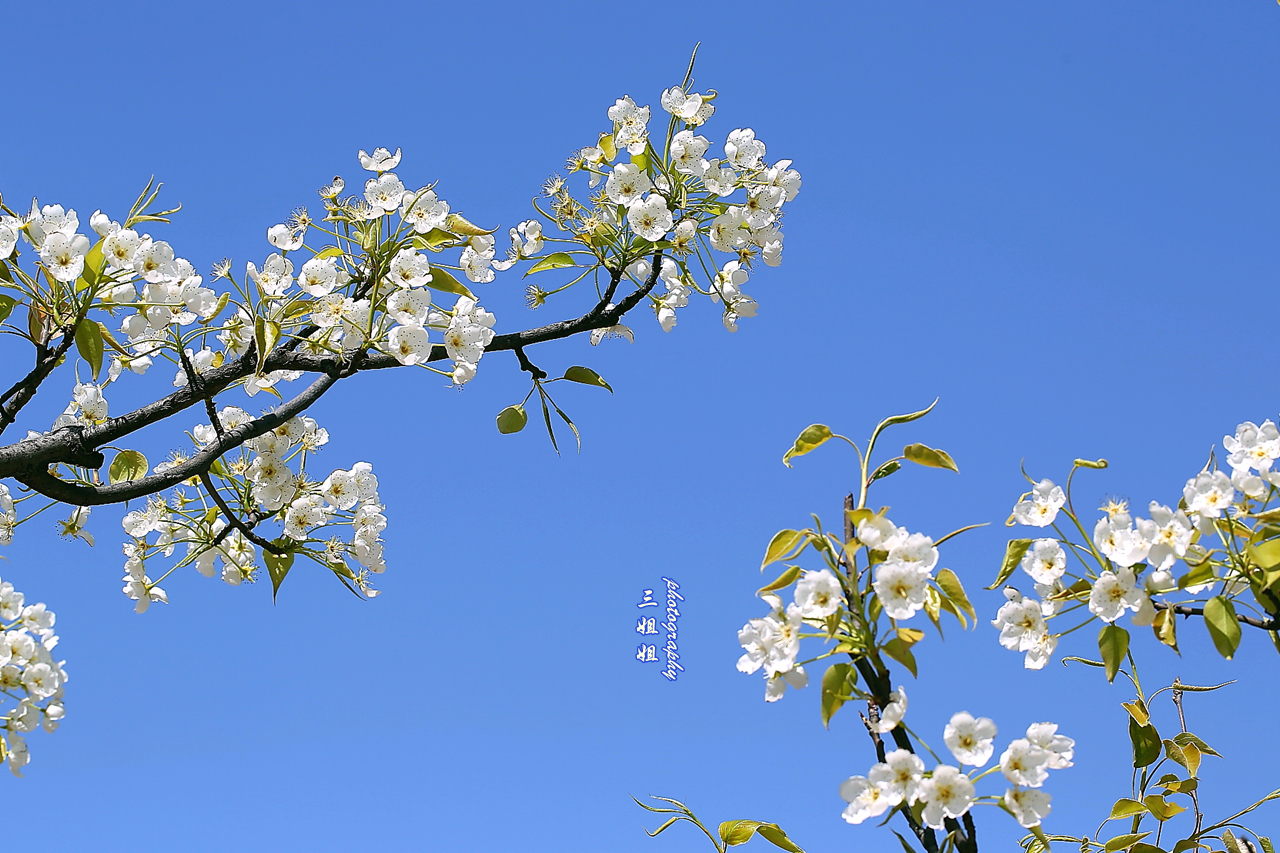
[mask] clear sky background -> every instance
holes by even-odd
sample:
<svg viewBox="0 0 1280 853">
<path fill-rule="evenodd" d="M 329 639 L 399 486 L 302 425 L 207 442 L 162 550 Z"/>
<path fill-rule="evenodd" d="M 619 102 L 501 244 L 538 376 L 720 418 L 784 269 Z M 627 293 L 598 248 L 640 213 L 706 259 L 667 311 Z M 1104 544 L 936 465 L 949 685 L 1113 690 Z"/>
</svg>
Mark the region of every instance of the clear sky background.
<svg viewBox="0 0 1280 853">
<path fill-rule="evenodd" d="M 583 431 L 583 452 L 557 456 L 536 429 L 500 437 L 493 416 L 528 390 L 509 353 L 491 355 L 461 395 L 422 371 L 389 371 L 344 382 L 311 412 L 333 435 L 320 464 L 373 463 L 390 518 L 383 597 L 360 603 L 318 568 L 294 571 L 273 607 L 268 583 L 234 589 L 185 569 L 166 584 L 172 603 L 138 616 L 120 592 L 119 511 L 95 511 L 96 549 L 56 539 L 52 518 L 22 527 L 0 575 L 55 610 L 70 675 L 67 722 L 56 735 L 33 734 L 27 778 L 3 781 L 8 843 L 74 850 L 699 851 L 709 844 L 686 825 L 650 841 L 640 828 L 657 826 L 627 795 L 680 797 L 710 824 L 737 817 L 778 821 L 808 851 L 899 849 L 886 830 L 845 825 L 836 786 L 874 761 L 852 707 L 822 729 L 817 684 L 766 707 L 761 678 L 735 672 L 737 627 L 762 614 L 757 566 L 770 535 L 819 514 L 832 525 L 855 478 L 852 452 L 831 445 L 785 469 L 779 456 L 809 422 L 864 437 L 879 418 L 941 400 L 932 416 L 890 435 L 890 446 L 919 440 L 951 451 L 963 473 L 907 469 L 880 486 L 897 522 L 937 536 L 968 523 L 995 522 L 942 548 L 985 617 L 977 631 L 924 642 L 908 718 L 931 743 L 957 709 L 995 718 L 1000 748 L 1032 722 L 1051 718 L 1078 741 L 1076 768 L 1053 774 L 1050 832 L 1089 833 L 1130 782 L 1123 688 L 1084 668 L 1024 672 L 1020 656 L 1000 649 L 988 621 L 1003 598 L 986 591 L 1004 552 L 1004 519 L 1024 486 L 1018 467 L 1061 481 L 1074 457 L 1108 457 L 1113 467 L 1076 478 L 1083 505 L 1112 494 L 1173 504 L 1212 446 L 1241 421 L 1276 417 L 1277 115 L 1280 8 L 1267 0 L 1233 2 L 645 4 L 414 3 L 10 4 L 3 12 L 7 115 L 0 141 L 0 190 L 15 207 L 31 198 L 120 217 L 152 173 L 184 211 L 160 234 L 204 271 L 225 256 L 260 263 L 271 250 L 264 233 L 337 173 L 358 182 L 357 148 L 404 147 L 399 174 L 414 186 L 431 182 L 475 223 L 518 223 L 545 177 L 607 126 L 606 108 L 624 94 L 655 106 L 701 40 L 696 86 L 722 92 L 708 136 L 747 126 L 804 174 L 803 190 L 788 208 L 784 265 L 752 277 L 760 314 L 729 336 L 710 305 L 692 305 L 669 335 L 637 313 L 635 343 L 563 341 L 530 354 L 552 373 L 574 363 L 595 367 L 618 393 L 571 387 L 557 397 Z M 1248 631 L 1236 662 L 1217 660 L 1200 625 L 1186 624 L 1181 659 L 1135 631 L 1146 682 L 1243 680 L 1229 692 L 1187 699 L 1189 724 L 1229 758 L 1207 759 L 1205 809 L 1212 817 L 1277 788 L 1274 719 L 1279 659 L 1261 632 Z M 636 601 L 665 574 L 683 587 L 680 681 L 634 660 Z M 577 301 L 527 312 L 515 272 L 481 289 L 503 332 L 569 316 Z M 1008 816 L 988 807 L 977 813 L 982 849 L 1007 849 L 1022 833 Z M 50 387 L 19 426 L 45 429 L 67 399 Z M 113 411 L 168 384 L 160 374 L 117 391 Z M 177 444 L 187 420 L 152 433 L 154 456 Z M 1064 640 L 1061 654 L 1094 652 L 1089 628 Z"/>
</svg>

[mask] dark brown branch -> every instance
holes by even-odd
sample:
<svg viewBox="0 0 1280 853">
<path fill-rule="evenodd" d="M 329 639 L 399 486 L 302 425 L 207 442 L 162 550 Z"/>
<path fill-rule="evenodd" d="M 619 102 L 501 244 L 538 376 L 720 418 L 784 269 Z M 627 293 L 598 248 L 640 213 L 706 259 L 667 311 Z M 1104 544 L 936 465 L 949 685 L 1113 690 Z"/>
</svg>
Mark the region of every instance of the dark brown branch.
<svg viewBox="0 0 1280 853">
<path fill-rule="evenodd" d="M 319 378 L 301 394 L 276 410 L 228 431 L 189 459 L 161 472 L 151 474 L 138 480 L 99 486 L 87 486 L 66 482 L 52 475 L 43 467 L 21 471 L 15 476 L 21 483 L 46 496 L 72 505 L 91 506 L 123 502 L 157 493 L 207 471 L 225 452 L 274 429 L 306 409 L 338 381 L 335 377 L 326 375 Z"/>
<path fill-rule="evenodd" d="M 57 488 L 31 472 L 62 462 L 88 468 L 99 468 L 104 461 L 96 449 L 173 415 L 223 391 L 232 384 L 255 373 L 256 357 L 252 347 L 248 354 L 201 374 L 198 388 L 190 381 L 186 387 L 125 415 L 86 427 L 67 427 L 0 448 L 0 479 L 32 477 L 52 488 Z M 493 352 L 517 349 L 619 324 L 622 317 L 640 303 L 656 286 L 663 253 L 653 254 L 653 270 L 643 285 L 610 309 L 609 303 L 623 274 L 619 271 L 611 271 L 611 284 L 601 301 L 581 317 L 523 331 L 495 336 L 484 351 Z M 293 370 L 321 373 L 334 379 L 360 371 L 401 367 L 398 361 L 390 354 L 363 352 L 352 354 L 308 354 L 283 347 L 270 353 L 262 371 Z M 434 346 L 428 360 L 436 361 L 448 358 L 444 346 Z M 173 481 L 170 486 L 199 473 L 194 471 Z M 152 481 L 148 478 L 129 485 Z M 169 487 L 164 485 L 145 494 Z"/>
<path fill-rule="evenodd" d="M 75 323 L 69 328 L 64 327 L 61 341 L 51 350 L 42 343 L 36 343 L 36 358 L 34 367 L 27 375 L 12 386 L 0 397 L 0 435 L 16 420 L 19 412 L 36 394 L 40 385 L 55 368 L 74 342 Z"/>
<path fill-rule="evenodd" d="M 1236 614 L 1236 618 L 1240 623 L 1252 626 L 1263 630 L 1272 631 L 1280 630 L 1280 618 L 1274 617 L 1268 620 L 1264 620 L 1242 614 Z M 1163 610 L 1167 609 L 1178 615 L 1191 616 L 1204 616 L 1204 608 L 1185 605 L 1171 605 L 1161 602 L 1154 602 L 1153 607 L 1158 610 Z"/>
<path fill-rule="evenodd" d="M 206 470 L 199 475 L 201 482 L 210 496 L 218 507 L 222 511 L 228 522 L 227 530 L 234 528 L 242 533 L 249 541 L 265 550 L 275 554 L 285 554 L 286 550 L 253 532 L 252 528 L 244 523 L 233 511 L 220 495 Z M 214 544 L 220 544 L 216 539 Z"/>
</svg>

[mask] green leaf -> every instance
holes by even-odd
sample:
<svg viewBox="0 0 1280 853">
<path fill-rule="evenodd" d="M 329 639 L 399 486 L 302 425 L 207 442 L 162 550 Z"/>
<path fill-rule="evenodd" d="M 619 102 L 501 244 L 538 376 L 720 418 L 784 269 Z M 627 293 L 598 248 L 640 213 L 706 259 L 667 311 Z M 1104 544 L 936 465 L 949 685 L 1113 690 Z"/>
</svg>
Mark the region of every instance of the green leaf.
<svg viewBox="0 0 1280 853">
<path fill-rule="evenodd" d="M 1158 611 L 1152 622 L 1152 630 L 1158 640 L 1180 654 L 1177 646 L 1176 621 L 1174 614 L 1167 609 Z"/>
<path fill-rule="evenodd" d="M 827 426 L 820 424 L 814 424 L 805 428 L 795 440 L 793 447 L 784 454 L 783 462 L 787 467 L 791 467 L 790 460 L 795 457 L 807 454 L 831 438 L 834 434 Z"/>
<path fill-rule="evenodd" d="M 1255 564 L 1264 569 L 1271 569 L 1280 566 L 1280 538 L 1276 538 L 1254 545 L 1248 545 L 1247 550 L 1249 555 Z"/>
<path fill-rule="evenodd" d="M 474 299 L 474 294 L 446 270 L 432 264 L 431 269 L 431 279 L 429 287 L 435 290 L 468 297 Z"/>
<path fill-rule="evenodd" d="M 563 379 L 582 384 L 591 385 L 604 388 L 613 393 L 610 385 L 604 380 L 593 370 L 589 368 L 581 366 L 571 366 L 564 372 Z"/>
<path fill-rule="evenodd" d="M 761 571 L 772 563 L 789 556 L 793 557 L 802 551 L 808 540 L 804 532 L 790 529 L 779 530 L 771 540 L 767 548 L 766 553 L 761 565 Z"/>
<path fill-rule="evenodd" d="M 1167 853 L 1164 850 L 1154 845 L 1143 842 L 1138 842 L 1129 848 L 1129 853 Z"/>
<path fill-rule="evenodd" d="M 1188 768 L 1182 747 L 1171 740 L 1166 739 L 1162 741 L 1164 748 L 1166 757 L 1185 768 Z"/>
<path fill-rule="evenodd" d="M 1195 735 L 1189 732 L 1181 732 L 1173 737 L 1174 742 L 1184 747 L 1188 744 L 1194 744 L 1201 753 L 1221 757 L 1223 757 L 1213 749 L 1204 741 Z"/>
<path fill-rule="evenodd" d="M 901 463 L 897 460 L 888 460 L 876 469 L 869 478 L 869 482 L 874 482 L 891 475 L 901 469 Z"/>
<path fill-rule="evenodd" d="M 458 239 L 455 235 L 438 228 L 433 228 L 424 235 L 420 235 L 414 238 L 415 247 L 419 249 L 427 249 L 432 251 L 439 252 L 442 246 L 453 242 Z"/>
<path fill-rule="evenodd" d="M 938 401 L 936 398 L 926 409 L 907 414 L 892 416 L 880 422 L 875 429 L 869 442 L 868 457 L 880 433 L 889 426 L 911 422 L 920 418 L 928 414 L 936 405 Z"/>
<path fill-rule="evenodd" d="M 915 851 L 901 834 L 896 831 L 891 829 L 893 833 L 898 839 L 903 848 L 906 853 L 917 853 Z"/>
<path fill-rule="evenodd" d="M 1275 853 L 1275 849 L 1269 837 L 1263 836 L 1259 836 L 1258 840 L 1264 852 L 1265 853 Z"/>
<path fill-rule="evenodd" d="M 905 666 L 914 677 L 918 677 L 916 661 L 909 645 L 896 636 L 882 646 L 883 650 L 887 655 Z"/>
<path fill-rule="evenodd" d="M 1214 568 L 1212 564 L 1206 561 L 1188 571 L 1186 575 L 1179 579 L 1178 584 L 1178 589 L 1185 589 L 1189 587 L 1211 582 L 1215 578 Z"/>
<path fill-rule="evenodd" d="M 1032 539 L 1013 539 L 1008 542 L 1003 563 L 996 580 L 985 589 L 993 590 L 1003 585 L 1006 581 L 1019 566 L 1031 544 Z"/>
<path fill-rule="evenodd" d="M 1151 834 L 1149 831 L 1142 833 L 1134 833 L 1117 836 L 1107 841 L 1104 846 L 1105 853 L 1115 853 L 1118 851 L 1129 849 L 1132 845 Z"/>
<path fill-rule="evenodd" d="M 1222 834 L 1222 841 L 1227 853 L 1245 853 L 1230 829 L 1223 829 Z"/>
<path fill-rule="evenodd" d="M 1173 853 L 1183 853 L 1183 851 L 1201 848 L 1206 849 L 1211 849 L 1204 845 L 1199 843 L 1191 839 L 1182 839 L 1176 843 L 1173 849 Z"/>
<path fill-rule="evenodd" d="M 6 262 L 0 259 L 0 280 L 2 280 L 13 284 L 14 282 L 12 275 Z"/>
<path fill-rule="evenodd" d="M 258 358 L 257 373 L 262 374 L 267 358 L 278 342 L 280 337 L 280 328 L 278 324 L 258 316 L 255 320 L 255 343 L 257 348 Z"/>
<path fill-rule="evenodd" d="M 295 555 L 291 549 L 296 545 L 293 540 L 283 537 L 273 540 L 273 544 L 290 549 L 282 554 L 275 554 L 262 548 L 262 557 L 272 582 L 273 592 L 273 603 L 284 579 L 293 565 Z"/>
<path fill-rule="evenodd" d="M 89 365 L 92 371 L 93 380 L 97 382 L 103 362 L 104 348 L 103 338 L 97 323 L 83 318 L 76 326 L 74 337 L 75 344 L 80 355 Z"/>
<path fill-rule="evenodd" d="M 502 434 L 511 434 L 521 431 L 527 423 L 527 413 L 522 404 L 505 407 L 496 417 L 498 431 Z"/>
<path fill-rule="evenodd" d="M 1133 702 L 1125 703 L 1121 703 L 1122 707 L 1126 709 L 1130 715 L 1140 726 L 1147 725 L 1149 721 L 1149 712 L 1145 705 L 1141 699 L 1138 699 Z"/>
<path fill-rule="evenodd" d="M 1220 654 L 1227 659 L 1232 659 L 1241 641 L 1241 630 L 1232 602 L 1224 596 L 1219 595 L 1207 601 L 1204 610 L 1204 619 L 1214 644 Z"/>
<path fill-rule="evenodd" d="M 493 234 L 498 228 L 486 230 L 470 222 L 460 214 L 456 213 L 452 213 L 447 216 L 445 223 L 445 229 L 455 234 L 460 234 L 468 236 L 477 236 Z"/>
<path fill-rule="evenodd" d="M 1135 768 L 1148 766 L 1160 758 L 1162 743 L 1158 732 L 1154 726 L 1149 724 L 1141 726 L 1131 718 L 1128 725 L 1134 756 L 1133 764 Z"/>
<path fill-rule="evenodd" d="M 824 674 L 822 682 L 821 699 L 821 715 L 824 726 L 829 728 L 829 720 L 847 700 L 849 678 L 851 672 L 855 683 L 857 678 L 856 669 L 847 663 L 837 663 L 829 667 Z"/>
<path fill-rule="evenodd" d="M 763 824 L 756 830 L 759 835 L 769 841 L 775 846 L 790 853 L 804 853 L 803 849 L 790 840 L 782 829 L 775 824 Z"/>
<path fill-rule="evenodd" d="M 951 569 L 942 569 L 936 576 L 935 581 L 943 593 L 960 609 L 969 615 L 976 625 L 976 611 L 970 601 L 957 575 Z"/>
<path fill-rule="evenodd" d="M 342 249 L 336 246 L 330 246 L 323 249 L 315 255 L 315 259 L 320 260 L 335 257 L 341 257 L 344 253 Z"/>
<path fill-rule="evenodd" d="M 529 269 L 524 275 L 524 277 L 543 271 L 577 266 L 572 256 L 564 252 L 557 252 L 542 258 Z"/>
<path fill-rule="evenodd" d="M 927 467 L 947 469 L 959 473 L 958 467 L 950 455 L 944 451 L 932 448 L 922 444 L 917 443 L 906 446 L 901 454 L 908 460 Z"/>
<path fill-rule="evenodd" d="M 1120 798 L 1113 806 L 1108 820 L 1126 817 L 1136 814 L 1146 812 L 1148 807 L 1142 802 L 1127 798 Z"/>
<path fill-rule="evenodd" d="M 1126 629 L 1112 624 L 1101 629 L 1098 639 L 1099 648 L 1106 670 L 1108 681 L 1113 681 L 1127 653 L 1129 644 L 1129 635 Z"/>
<path fill-rule="evenodd" d="M 123 482 L 138 480 L 145 476 L 148 470 L 148 463 L 145 456 L 141 452 L 134 450 L 123 450 L 118 453 L 109 466 L 108 475 L 109 483 L 113 484 Z"/>
<path fill-rule="evenodd" d="M 14 298 L 6 295 L 0 295 L 0 323 L 8 318 L 17 302 Z"/>
<path fill-rule="evenodd" d="M 757 591 L 757 595 L 785 588 L 795 581 L 800 576 L 802 569 L 797 564 L 790 567 L 771 583 L 761 588 Z"/>
</svg>

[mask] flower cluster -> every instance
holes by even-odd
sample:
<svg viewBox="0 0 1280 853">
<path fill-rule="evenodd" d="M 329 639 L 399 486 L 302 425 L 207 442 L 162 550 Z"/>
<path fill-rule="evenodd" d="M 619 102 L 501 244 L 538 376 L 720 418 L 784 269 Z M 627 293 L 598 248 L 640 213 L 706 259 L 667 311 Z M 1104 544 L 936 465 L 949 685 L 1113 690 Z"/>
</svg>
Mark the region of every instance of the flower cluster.
<svg viewBox="0 0 1280 853">
<path fill-rule="evenodd" d="M 1280 473 L 1271 470 L 1280 453 L 1280 430 L 1269 420 L 1260 425 L 1247 421 L 1223 441 L 1230 473 L 1211 464 L 1186 481 L 1180 501 L 1173 507 L 1151 500 L 1146 518 L 1134 517 L 1124 499 L 1109 498 L 1086 541 L 1074 542 L 1057 522 L 1062 514 L 1072 523 L 1065 530 L 1086 530 L 1070 503 L 1069 490 L 1042 479 L 1015 506 L 1009 522 L 1037 528 L 1053 528 L 1058 537 L 1011 541 L 1000 583 L 1018 566 L 1030 577 L 1039 600 L 1026 597 L 1010 586 L 1005 589 L 1007 600 L 994 619 L 1003 647 L 1026 653 L 1026 668 L 1041 669 L 1056 647 L 1059 634 L 1050 631 L 1049 620 L 1084 607 L 1091 618 L 1113 625 L 1128 612 L 1134 626 L 1151 626 L 1160 640 L 1174 647 L 1176 639 L 1168 608 L 1205 600 L 1195 597 L 1216 587 L 1219 595 L 1211 596 L 1235 618 L 1234 602 L 1242 591 L 1254 589 L 1260 611 L 1273 617 L 1280 609 L 1276 594 L 1280 578 L 1271 571 L 1280 563 L 1256 548 L 1275 537 L 1269 525 L 1274 501 L 1280 494 Z M 1105 463 L 1077 462 L 1077 467 L 1105 468 Z M 1178 600 L 1179 593 L 1192 598 Z"/>
<path fill-rule="evenodd" d="M 20 776 L 22 767 L 29 763 L 29 752 L 24 736 L 40 726 L 47 732 L 55 731 L 65 714 L 63 699 L 66 680 L 65 661 L 56 661 L 51 654 L 59 639 L 54 632 L 55 614 L 42 603 L 26 605 L 24 595 L 7 582 L 0 582 L 0 684 L 0 696 L 17 702 L 12 708 L 0 701 L 0 759 L 7 760 L 10 770 Z"/>
<path fill-rule="evenodd" d="M 766 676 L 765 701 L 774 702 L 783 696 L 788 684 L 798 689 L 807 686 L 808 677 L 802 665 L 797 665 L 796 658 L 800 648 L 801 630 L 806 621 L 818 627 L 845 602 L 839 581 L 834 574 L 825 569 L 808 573 L 797 583 L 794 602 L 783 609 L 781 597 L 769 593 L 763 597 L 775 608 L 767 617 L 751 620 L 738 632 L 738 639 L 745 651 L 737 663 L 738 671 L 750 674 L 763 668 Z"/>
<path fill-rule="evenodd" d="M 848 804 L 841 816 L 854 825 L 900 806 L 922 805 L 921 819 L 928 828 L 943 829 L 946 820 L 962 817 L 975 802 L 999 800 L 1024 828 L 1036 827 L 1050 811 L 1050 796 L 1041 789 L 1050 769 L 1072 767 L 1074 740 L 1058 734 L 1055 723 L 1037 723 L 1029 727 L 1025 737 L 1010 742 L 996 767 L 973 777 L 963 772 L 965 765 L 980 770 L 993 756 L 997 728 L 991 719 L 961 712 L 954 714 L 944 730 L 943 740 L 960 766 L 940 764 L 927 773 L 922 759 L 907 748 L 885 753 L 885 760 L 872 766 L 866 776 L 851 776 L 840 785 L 840 795 Z M 977 796 L 975 782 L 998 769 L 1011 785 L 1001 798 Z"/>
</svg>

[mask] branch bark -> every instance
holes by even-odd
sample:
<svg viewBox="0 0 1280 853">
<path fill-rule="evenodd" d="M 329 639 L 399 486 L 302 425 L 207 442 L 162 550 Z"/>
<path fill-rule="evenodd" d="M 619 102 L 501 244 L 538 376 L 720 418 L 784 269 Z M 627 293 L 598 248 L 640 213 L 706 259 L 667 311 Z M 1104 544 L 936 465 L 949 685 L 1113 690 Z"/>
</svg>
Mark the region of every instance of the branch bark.
<svg viewBox="0 0 1280 853">
<path fill-rule="evenodd" d="M 1264 630 L 1271 631 L 1280 630 L 1280 618 L 1274 617 L 1268 620 L 1264 620 L 1242 614 L 1236 614 L 1236 619 L 1241 623 Z M 1161 602 L 1154 602 L 1153 607 L 1158 610 L 1163 610 L 1167 609 L 1178 615 L 1191 616 L 1204 616 L 1204 608 L 1185 605 L 1171 605 Z"/>
<path fill-rule="evenodd" d="M 162 474 L 154 474 L 137 481 L 101 487 L 76 486 L 48 474 L 48 467 L 59 462 L 91 469 L 100 468 L 105 460 L 97 449 L 212 398 L 236 382 L 254 373 L 257 359 L 253 350 L 221 367 L 200 373 L 196 382 L 136 410 L 91 426 L 70 426 L 0 448 L 0 479 L 12 478 L 50 497 L 79 505 L 96 505 L 124 501 L 161 491 L 202 472 L 221 454 L 278 425 L 316 400 L 338 379 L 361 371 L 402 367 L 393 356 L 378 351 L 320 355 L 299 352 L 286 346 L 271 352 L 262 371 L 293 370 L 325 374 L 313 386 L 276 412 L 233 431 L 194 457 Z M 616 325 L 652 291 L 659 279 L 662 251 L 653 254 L 653 270 L 644 283 L 615 306 L 610 303 L 625 272 L 610 269 L 610 284 L 600 300 L 588 312 L 576 318 L 518 332 L 496 335 L 484 352 L 521 351 L 526 347 Z M 40 377 L 42 381 L 70 345 L 72 335 L 64 335 L 59 354 L 46 356 L 40 363 L 49 366 Z M 448 357 L 443 345 L 435 345 L 427 360 L 442 361 Z M 262 431 L 246 434 L 246 427 Z"/>
</svg>

